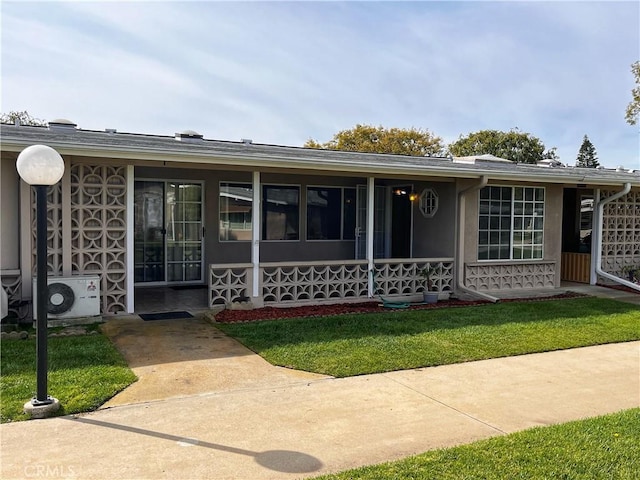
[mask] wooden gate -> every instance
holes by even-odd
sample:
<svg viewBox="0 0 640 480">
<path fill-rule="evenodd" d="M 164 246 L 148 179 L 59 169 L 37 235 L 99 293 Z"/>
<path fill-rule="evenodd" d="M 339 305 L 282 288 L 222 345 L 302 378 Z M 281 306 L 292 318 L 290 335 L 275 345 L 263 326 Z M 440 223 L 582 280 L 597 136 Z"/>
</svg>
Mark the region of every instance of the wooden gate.
<svg viewBox="0 0 640 480">
<path fill-rule="evenodd" d="M 561 259 L 561 280 L 582 283 L 589 283 L 590 279 L 590 275 L 591 255 L 587 253 L 579 253 L 563 252 Z"/>
</svg>

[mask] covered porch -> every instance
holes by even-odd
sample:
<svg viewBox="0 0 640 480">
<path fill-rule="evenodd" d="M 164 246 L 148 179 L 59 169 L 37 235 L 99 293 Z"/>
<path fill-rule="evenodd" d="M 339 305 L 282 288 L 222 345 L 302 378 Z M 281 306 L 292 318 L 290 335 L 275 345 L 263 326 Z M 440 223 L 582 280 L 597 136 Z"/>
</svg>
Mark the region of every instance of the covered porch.
<svg viewBox="0 0 640 480">
<path fill-rule="evenodd" d="M 250 301 L 253 306 L 276 304 L 295 305 L 369 299 L 377 296 L 417 300 L 428 287 L 422 273 L 426 268 L 431 271 L 431 289 L 446 298 L 454 289 L 455 219 L 456 200 L 454 180 L 431 182 L 371 177 L 351 180 L 351 186 L 326 186 L 328 178 L 296 178 L 303 188 L 273 187 L 260 172 L 253 172 L 251 186 L 220 184 L 219 245 L 221 250 L 236 248 L 241 238 L 250 249 L 250 262 L 213 262 L 208 265 L 208 307 Z M 243 211 L 242 224 L 229 222 L 241 205 Z"/>
</svg>

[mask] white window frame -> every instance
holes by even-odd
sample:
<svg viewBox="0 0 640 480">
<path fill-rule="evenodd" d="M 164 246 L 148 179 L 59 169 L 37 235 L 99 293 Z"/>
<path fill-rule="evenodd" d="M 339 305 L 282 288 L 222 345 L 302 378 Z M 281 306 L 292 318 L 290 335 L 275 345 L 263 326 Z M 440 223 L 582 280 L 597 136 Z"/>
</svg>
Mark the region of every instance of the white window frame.
<svg viewBox="0 0 640 480">
<path fill-rule="evenodd" d="M 421 193 L 419 197 L 419 207 L 420 211 L 425 218 L 433 218 L 437 212 L 439 207 L 439 197 L 436 191 L 430 187 L 426 187 Z"/>
<path fill-rule="evenodd" d="M 491 185 L 482 188 L 507 188 L 511 189 L 511 194 L 509 218 L 509 258 L 487 259 L 479 259 L 480 242 L 478 237 L 476 254 L 478 262 L 528 262 L 543 261 L 545 257 L 544 242 L 545 244 L 544 219 L 546 212 L 546 187 L 537 185 L 535 186 L 513 185 Z M 535 199 L 535 189 L 541 189 L 543 193 L 543 198 L 541 202 L 543 206 L 542 219 L 542 225 L 540 229 L 533 228 L 531 231 L 532 236 L 539 231 L 542 235 L 541 243 L 531 243 L 526 245 L 532 248 L 540 247 L 541 256 L 530 258 L 514 258 L 514 247 L 515 217 L 528 218 L 533 218 L 535 228 L 535 219 L 537 216 L 535 212 L 535 204 L 541 201 Z M 531 215 L 515 215 L 515 190 L 519 188 L 523 189 L 523 200 L 517 200 L 517 202 L 523 201 L 523 207 L 528 201 L 524 199 L 526 195 L 524 192 L 528 189 L 534 190 L 533 207 L 533 211 Z M 480 205 L 482 201 L 480 192 L 478 192 L 478 236 L 480 232 Z M 490 243 L 481 245 L 491 247 Z M 518 232 L 523 232 L 523 229 L 519 229 Z M 518 246 L 524 246 L 521 242 Z M 492 230 L 488 229 L 489 235 Z M 501 214 L 500 218 L 504 218 Z"/>
</svg>

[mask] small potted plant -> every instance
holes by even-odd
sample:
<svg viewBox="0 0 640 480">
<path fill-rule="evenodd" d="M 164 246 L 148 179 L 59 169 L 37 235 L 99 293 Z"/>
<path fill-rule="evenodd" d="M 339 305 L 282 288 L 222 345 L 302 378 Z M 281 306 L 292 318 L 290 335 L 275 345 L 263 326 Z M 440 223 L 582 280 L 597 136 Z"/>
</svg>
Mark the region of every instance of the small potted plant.
<svg viewBox="0 0 640 480">
<path fill-rule="evenodd" d="M 425 289 L 423 293 L 423 298 L 425 303 L 436 303 L 438 300 L 439 293 L 436 286 L 434 282 L 434 276 L 439 273 L 437 267 L 428 265 L 420 271 L 420 276 L 425 279 Z"/>
</svg>

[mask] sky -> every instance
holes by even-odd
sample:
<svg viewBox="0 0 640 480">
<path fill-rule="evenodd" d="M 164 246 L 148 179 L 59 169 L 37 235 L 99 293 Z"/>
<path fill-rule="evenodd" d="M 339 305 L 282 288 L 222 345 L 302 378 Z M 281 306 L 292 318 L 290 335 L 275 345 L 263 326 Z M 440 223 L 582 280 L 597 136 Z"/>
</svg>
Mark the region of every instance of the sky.
<svg viewBox="0 0 640 480">
<path fill-rule="evenodd" d="M 388 1 L 316 2 L 110 1 L 40 2 L 1 0 L 1 112 L 27 110 L 32 116 L 46 120 L 66 118 L 87 129 L 166 135 L 190 129 L 210 139 L 229 140 L 251 139 L 256 143 L 301 146 L 310 138 L 326 143 L 336 132 L 359 125 L 427 129 L 448 144 L 472 132 L 487 129 L 525 131 L 539 138 L 547 148 L 556 147 L 561 162 L 573 165 L 585 134 L 596 148 L 600 163 L 608 167 L 640 168 L 640 130 L 626 123 L 624 116 L 634 83 L 630 64 L 640 59 L 640 2 L 474 2 Z"/>
</svg>

